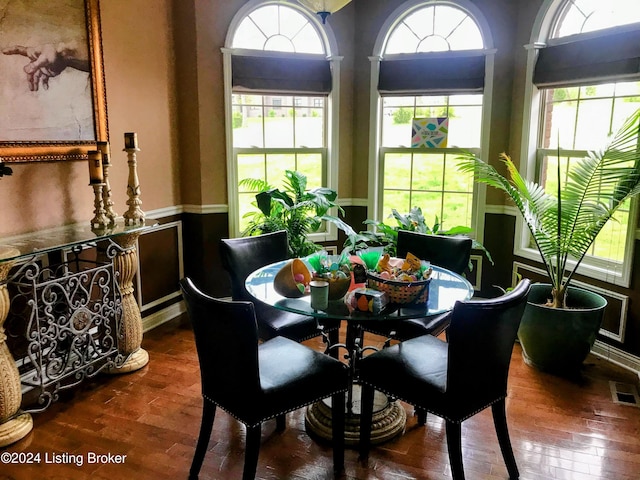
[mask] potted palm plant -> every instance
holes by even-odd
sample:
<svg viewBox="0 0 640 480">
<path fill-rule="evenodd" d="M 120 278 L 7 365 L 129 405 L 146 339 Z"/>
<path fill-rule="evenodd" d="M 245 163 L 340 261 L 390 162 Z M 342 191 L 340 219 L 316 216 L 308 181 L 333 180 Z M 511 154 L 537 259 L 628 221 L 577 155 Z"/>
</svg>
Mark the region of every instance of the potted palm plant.
<svg viewBox="0 0 640 480">
<path fill-rule="evenodd" d="M 504 191 L 518 208 L 538 250 L 550 284 L 538 284 L 532 289 L 519 332 L 519 338 L 526 362 L 547 371 L 558 372 L 576 372 L 592 347 L 603 316 L 606 300 L 599 295 L 571 285 L 578 268 L 598 234 L 623 203 L 640 193 L 640 157 L 639 130 L 640 110 L 637 110 L 623 125 L 602 150 L 592 152 L 566 172 L 566 178 L 562 179 L 559 161 L 557 192 L 549 193 L 540 185 L 523 178 L 507 154 L 500 155 L 508 171 L 509 178 L 503 176 L 493 167 L 471 153 L 462 155 L 460 169 L 465 172 L 473 172 L 476 180 Z"/>
</svg>

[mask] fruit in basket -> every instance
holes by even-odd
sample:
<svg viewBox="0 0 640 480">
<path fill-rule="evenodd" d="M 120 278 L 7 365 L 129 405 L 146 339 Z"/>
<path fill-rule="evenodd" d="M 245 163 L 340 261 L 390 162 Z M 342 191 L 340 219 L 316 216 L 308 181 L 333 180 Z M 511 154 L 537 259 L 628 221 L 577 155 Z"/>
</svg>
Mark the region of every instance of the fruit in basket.
<svg viewBox="0 0 640 480">
<path fill-rule="evenodd" d="M 386 292 L 389 297 L 390 302 L 402 304 L 417 303 L 426 303 L 428 296 L 429 282 L 432 270 L 429 262 L 422 261 L 415 256 L 409 253 L 406 259 L 383 257 L 375 271 L 367 271 L 367 287 Z"/>
<path fill-rule="evenodd" d="M 374 272 L 368 272 L 379 279 L 410 283 L 429 279 L 432 272 L 429 262 L 423 261 L 411 253 L 408 253 L 406 259 L 392 258 L 387 254 L 382 257 L 378 263 Z"/>
<path fill-rule="evenodd" d="M 383 279 L 389 280 L 391 279 L 391 275 L 388 271 L 384 271 L 380 273 L 380 278 Z"/>
</svg>

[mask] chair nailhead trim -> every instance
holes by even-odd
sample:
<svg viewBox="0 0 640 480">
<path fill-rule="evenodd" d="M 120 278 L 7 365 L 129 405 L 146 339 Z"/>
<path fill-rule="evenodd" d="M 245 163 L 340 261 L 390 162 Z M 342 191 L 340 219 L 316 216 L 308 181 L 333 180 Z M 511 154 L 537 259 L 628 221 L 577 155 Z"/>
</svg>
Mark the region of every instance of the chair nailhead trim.
<svg viewBox="0 0 640 480">
<path fill-rule="evenodd" d="M 320 397 L 308 402 L 299 405 L 264 418 L 253 424 L 249 424 L 212 399 L 205 395 L 202 395 L 204 399 L 215 405 L 237 420 L 245 425 L 250 428 L 255 427 L 261 425 L 265 421 L 287 413 L 295 411 L 305 406 L 310 405 L 319 401 L 323 399 L 334 395 L 338 393 L 346 393 L 348 388 L 342 388 L 344 389 L 339 389 L 329 394 Z"/>
<path fill-rule="evenodd" d="M 479 413 L 494 404 L 504 399 L 506 399 L 506 395 L 500 397 L 475 411 L 460 419 L 456 420 L 450 418 L 437 412 L 416 404 L 404 398 L 396 396 L 397 394 L 381 389 L 377 386 L 365 381 L 361 381 L 364 383 L 387 395 L 392 396 L 392 397 L 403 401 L 415 407 L 417 407 L 453 423 L 461 423 L 467 419 Z"/>
</svg>

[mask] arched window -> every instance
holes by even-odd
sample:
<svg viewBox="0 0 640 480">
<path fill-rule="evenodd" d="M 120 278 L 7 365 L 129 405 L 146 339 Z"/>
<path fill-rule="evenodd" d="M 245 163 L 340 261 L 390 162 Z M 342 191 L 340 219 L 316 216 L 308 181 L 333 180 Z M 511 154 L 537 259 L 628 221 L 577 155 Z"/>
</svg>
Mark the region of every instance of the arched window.
<svg viewBox="0 0 640 480">
<path fill-rule="evenodd" d="M 615 132 L 629 115 L 640 107 L 640 75 L 637 68 L 640 53 L 640 2 L 625 0 L 610 0 L 606 2 L 595 2 L 591 0 L 547 1 L 540 12 L 530 51 L 529 73 L 532 102 L 529 147 L 524 151 L 528 164 L 529 177 L 538 181 L 549 189 L 555 189 L 558 160 L 565 172 L 587 155 L 589 151 L 601 148 L 609 135 Z M 594 243 L 587 258 L 583 261 L 581 273 L 615 283 L 628 286 L 636 217 L 634 204 L 630 202 L 618 210 L 616 221 L 608 222 Z M 528 236 L 522 233 L 519 255 L 535 258 L 529 249 Z"/>
<path fill-rule="evenodd" d="M 227 109 L 228 175 L 230 235 L 237 236 L 246 228 L 244 216 L 249 210 L 254 210 L 255 192 L 238 186 L 240 181 L 247 178 L 264 180 L 273 187 L 283 188 L 284 170 L 296 170 L 307 176 L 308 188 L 324 186 L 336 189 L 337 178 L 337 118 L 331 118 L 329 111 L 337 111 L 339 68 L 339 58 L 335 57 L 335 44 L 328 27 L 322 28 L 313 13 L 305 10 L 298 4 L 271 0 L 254 0 L 246 3 L 231 23 L 224 50 L 225 92 Z M 336 233 L 330 230 L 314 240 L 319 241 L 332 238 Z"/>
<path fill-rule="evenodd" d="M 482 48 L 484 43 L 478 25 L 467 13 L 460 9 L 446 4 L 439 5 L 437 4 L 416 10 L 400 20 L 391 32 L 384 50 L 385 54 L 416 53 L 463 50 L 471 50 Z"/>
<path fill-rule="evenodd" d="M 640 22 L 640 2 L 633 0 L 615 0 L 606 2 L 590 0 L 570 0 L 563 3 L 557 11 L 550 38 L 559 38 L 601 30 Z"/>
<path fill-rule="evenodd" d="M 232 48 L 241 48 L 257 50 L 317 54 L 326 54 L 323 43 L 312 23 L 302 13 L 282 5 L 266 5 L 253 11 L 243 18 L 234 33 L 232 44 Z"/>
<path fill-rule="evenodd" d="M 375 143 L 370 161 L 370 191 L 374 193 L 370 206 L 377 219 L 384 221 L 394 209 L 402 214 L 420 206 L 429 227 L 438 221 L 443 231 L 456 226 L 474 227 L 477 235 L 482 235 L 483 215 L 479 193 L 471 175 L 462 175 L 457 169 L 457 155 L 464 150 L 480 153 L 487 148 L 487 132 L 482 131 L 483 119 L 488 119 L 492 81 L 493 54 L 490 36 L 480 13 L 470 2 L 462 1 L 410 1 L 401 6 L 391 15 L 379 35 L 371 65 L 378 82 L 372 86 L 373 101 L 376 106 L 372 125 L 380 125 L 380 129 L 374 128 L 371 133 Z"/>
</svg>

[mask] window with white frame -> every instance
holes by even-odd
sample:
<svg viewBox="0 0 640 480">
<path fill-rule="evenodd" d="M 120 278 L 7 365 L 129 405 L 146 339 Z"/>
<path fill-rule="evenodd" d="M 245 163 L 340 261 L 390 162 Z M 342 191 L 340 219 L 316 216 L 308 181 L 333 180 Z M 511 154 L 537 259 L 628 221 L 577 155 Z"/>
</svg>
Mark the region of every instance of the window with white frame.
<svg viewBox="0 0 640 480">
<path fill-rule="evenodd" d="M 377 93 L 379 97 L 379 131 L 376 163 L 378 196 L 374 208 L 378 219 L 383 220 L 391 214 L 392 208 L 404 214 L 414 207 L 421 207 L 428 225 L 433 225 L 437 217 L 442 231 L 460 225 L 477 228 L 481 225 L 478 193 L 471 175 L 461 174 L 457 168 L 457 157 L 461 151 L 472 151 L 479 154 L 486 148 L 482 131 L 483 119 L 488 115 L 485 84 L 487 45 L 478 20 L 480 15 L 469 2 L 431 2 L 417 2 L 407 10 L 396 12 L 397 16 L 388 22 L 388 30 L 382 32 Z M 426 142 L 418 127 L 422 121 L 445 118 L 446 141 L 439 143 Z"/>
<path fill-rule="evenodd" d="M 552 17 L 545 47 L 540 49 L 532 76 L 535 87 L 533 101 L 539 101 L 538 128 L 532 131 L 536 146 L 535 165 L 530 175 L 550 192 L 557 190 L 557 168 L 559 160 L 564 175 L 591 150 L 597 150 L 604 146 L 608 136 L 616 132 L 628 117 L 640 107 L 640 75 L 629 64 L 637 65 L 640 54 L 640 2 L 624 0 L 611 0 L 605 3 L 588 0 L 567 0 L 546 13 Z M 635 204 L 629 202 L 619 209 L 613 221 L 608 222 L 596 239 L 583 263 L 581 273 L 624 285 L 628 283 L 635 226 Z"/>
<path fill-rule="evenodd" d="M 233 98 L 233 108 L 234 120 L 239 119 L 233 130 L 234 157 L 236 161 L 239 180 L 250 178 L 258 178 L 264 180 L 272 186 L 282 189 L 286 170 L 294 170 L 306 175 L 309 189 L 324 185 L 323 167 L 327 153 L 325 129 L 326 115 L 325 99 L 321 98 L 320 106 L 315 106 L 316 97 L 287 95 L 257 95 L 234 93 Z M 246 228 L 245 214 L 256 209 L 254 205 L 256 191 L 249 190 L 245 187 L 238 191 L 238 201 L 239 226 L 240 232 Z"/>
<path fill-rule="evenodd" d="M 255 210 L 255 192 L 239 186 L 242 179 L 262 179 L 275 188 L 282 188 L 286 170 L 295 170 L 307 176 L 309 189 L 324 186 L 332 188 L 332 168 L 328 153 L 332 139 L 330 126 L 335 119 L 329 119 L 329 106 L 337 103 L 334 87 L 336 69 L 329 59 L 331 43 L 312 13 L 294 5 L 270 0 L 252 0 L 240 11 L 231 26 L 226 47 L 223 51 L 225 58 L 225 84 L 228 119 L 227 141 L 231 144 L 228 168 L 230 234 L 237 237 L 246 227 L 245 213 Z"/>
</svg>

